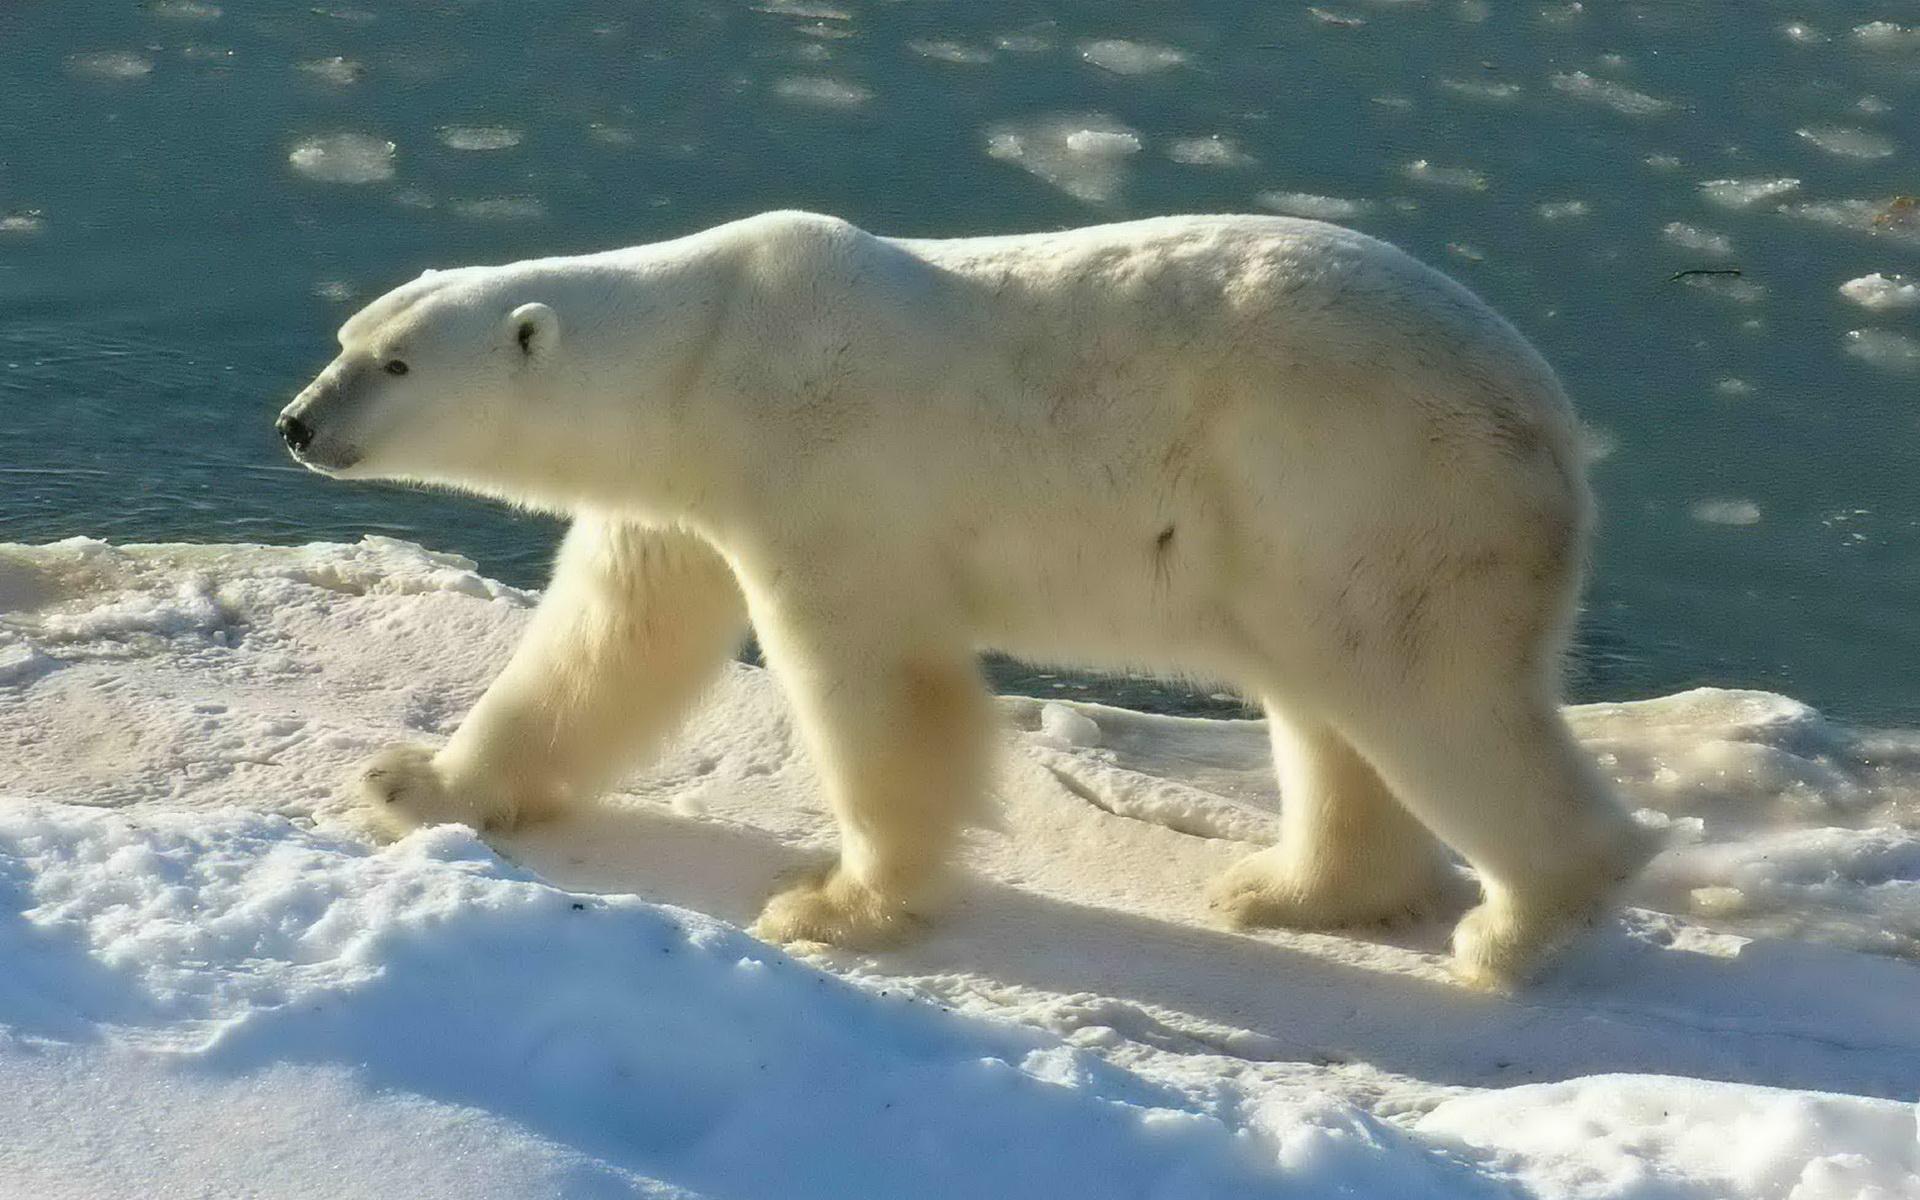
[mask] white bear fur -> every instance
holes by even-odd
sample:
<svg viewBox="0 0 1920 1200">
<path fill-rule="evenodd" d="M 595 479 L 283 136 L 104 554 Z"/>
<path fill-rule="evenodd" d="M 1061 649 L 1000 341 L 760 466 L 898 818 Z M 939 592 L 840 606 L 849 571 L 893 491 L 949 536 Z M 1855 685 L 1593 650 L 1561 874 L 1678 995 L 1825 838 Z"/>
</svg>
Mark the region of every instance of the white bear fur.
<svg viewBox="0 0 1920 1200">
<path fill-rule="evenodd" d="M 1044 661 L 1153 670 L 1237 686 L 1267 707 L 1283 789 L 1283 838 L 1218 881 L 1212 903 L 1232 923 L 1346 926 L 1424 910 L 1451 878 L 1442 842 L 1474 867 L 1485 898 L 1455 929 L 1456 968 L 1476 984 L 1515 984 L 1585 920 L 1648 850 L 1559 716 L 1557 667 L 1576 602 L 1592 518 L 1573 415 L 1549 367 L 1510 326 L 1462 287 L 1382 242 L 1332 225 L 1277 217 L 1172 217 L 1038 235 L 942 240 L 883 239 L 828 216 L 774 212 L 669 242 L 580 257 L 433 272 L 374 301 L 340 330 L 341 354 L 286 411 L 309 433 L 301 460 L 333 475 L 446 484 L 573 517 L 551 584 L 523 644 L 444 749 L 388 751 L 367 767 L 361 786 L 390 825 L 449 820 L 496 827 L 562 813 L 608 786 L 668 734 L 751 626 L 794 705 L 843 833 L 839 866 L 773 897 L 756 928 L 769 939 L 875 943 L 936 902 L 954 839 L 986 795 L 992 723 L 974 656 L 986 647 Z"/>
</svg>

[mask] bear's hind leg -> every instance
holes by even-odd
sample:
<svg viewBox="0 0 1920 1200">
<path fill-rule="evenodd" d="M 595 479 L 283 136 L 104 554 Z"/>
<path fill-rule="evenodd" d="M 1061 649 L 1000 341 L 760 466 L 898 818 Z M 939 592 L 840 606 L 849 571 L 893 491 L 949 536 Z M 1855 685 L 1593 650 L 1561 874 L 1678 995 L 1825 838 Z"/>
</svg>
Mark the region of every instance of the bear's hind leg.
<svg viewBox="0 0 1920 1200">
<path fill-rule="evenodd" d="M 1427 696 L 1409 688 L 1396 704 L 1377 705 L 1346 726 L 1385 780 L 1426 825 L 1463 856 L 1478 872 L 1485 899 L 1456 925 L 1453 941 L 1455 969 L 1468 983 L 1505 989 L 1527 981 L 1546 955 L 1596 916 L 1618 883 L 1637 871 L 1654 849 L 1651 837 L 1634 824 L 1575 741 L 1553 701 L 1523 684 L 1509 688 Z"/>
<path fill-rule="evenodd" d="M 1331 928 L 1397 921 L 1426 914 L 1457 880 L 1438 842 L 1394 797 L 1373 769 L 1332 726 L 1269 701 L 1267 708 L 1281 790 L 1281 836 L 1278 844 L 1242 859 L 1217 879 L 1208 893 L 1212 909 L 1235 927 L 1278 925 L 1299 928 Z"/>
<path fill-rule="evenodd" d="M 669 732 L 745 637 L 745 603 L 724 559 L 705 542 L 686 532 L 582 516 L 562 544 L 550 586 L 508 664 L 439 752 L 413 745 L 392 746 L 364 764 L 354 782 L 376 831 L 394 836 L 418 825 L 455 822 L 501 830 L 552 816 L 596 794 Z"/>
</svg>

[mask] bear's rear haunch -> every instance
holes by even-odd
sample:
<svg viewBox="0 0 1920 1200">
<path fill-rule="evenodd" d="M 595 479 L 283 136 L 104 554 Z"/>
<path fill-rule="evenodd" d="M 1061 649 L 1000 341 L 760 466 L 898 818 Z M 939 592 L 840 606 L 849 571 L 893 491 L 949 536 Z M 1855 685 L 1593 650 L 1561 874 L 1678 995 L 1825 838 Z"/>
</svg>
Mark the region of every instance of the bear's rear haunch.
<svg viewBox="0 0 1920 1200">
<path fill-rule="evenodd" d="M 901 935 L 940 898 L 958 831 L 982 813 L 995 734 L 975 659 L 980 650 L 1219 681 L 1261 700 L 1270 718 L 1283 800 L 1281 842 L 1242 861 L 1211 886 L 1212 908 L 1235 925 L 1354 926 L 1425 912 L 1458 882 L 1447 847 L 1473 867 L 1484 895 L 1453 934 L 1458 973 L 1486 987 L 1516 984 L 1597 910 L 1650 849 L 1562 723 L 1556 671 L 1579 591 L 1591 510 L 1570 409 L 1550 369 L 1512 328 L 1463 288 L 1380 241 L 1324 223 L 1271 217 L 1170 217 L 1049 234 L 953 240 L 882 239 L 828 216 L 775 212 L 668 242 L 599 254 L 428 273 L 374 301 L 340 329 L 341 352 L 279 418 L 295 457 L 328 475 L 444 484 L 571 516 L 551 585 L 514 657 L 443 748 L 392 747 L 363 768 L 357 785 L 383 828 L 453 820 L 492 830 L 555 817 L 591 800 L 665 739 L 752 627 L 794 707 L 842 830 L 839 864 L 772 897 L 754 928 L 769 940 L 870 944 Z"/>
</svg>

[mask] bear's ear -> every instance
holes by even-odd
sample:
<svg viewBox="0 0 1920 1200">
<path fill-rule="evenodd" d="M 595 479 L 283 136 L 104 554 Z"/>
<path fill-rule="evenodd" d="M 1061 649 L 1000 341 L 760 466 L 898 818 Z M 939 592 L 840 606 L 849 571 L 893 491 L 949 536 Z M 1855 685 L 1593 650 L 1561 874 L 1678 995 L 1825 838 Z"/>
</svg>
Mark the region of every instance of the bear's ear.
<svg viewBox="0 0 1920 1200">
<path fill-rule="evenodd" d="M 506 326 L 509 342 L 524 360 L 538 359 L 550 354 L 557 345 L 560 334 L 560 323 L 557 314 L 547 305 L 536 302 L 519 306 L 508 315 Z"/>
</svg>

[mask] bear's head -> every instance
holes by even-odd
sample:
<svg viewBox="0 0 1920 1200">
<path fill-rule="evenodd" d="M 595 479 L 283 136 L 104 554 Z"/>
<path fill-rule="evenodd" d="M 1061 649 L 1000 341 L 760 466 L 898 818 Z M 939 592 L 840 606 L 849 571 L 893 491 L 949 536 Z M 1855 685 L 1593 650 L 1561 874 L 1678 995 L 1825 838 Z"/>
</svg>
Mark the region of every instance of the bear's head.
<svg viewBox="0 0 1920 1200">
<path fill-rule="evenodd" d="M 484 478 L 530 434 L 530 415 L 551 388 L 562 337 L 560 317 L 548 303 L 525 294 L 525 282 L 487 267 L 428 273 L 374 301 L 340 327 L 338 356 L 281 412 L 276 427 L 296 460 L 313 470 L 339 477 L 458 482 Z"/>
</svg>

